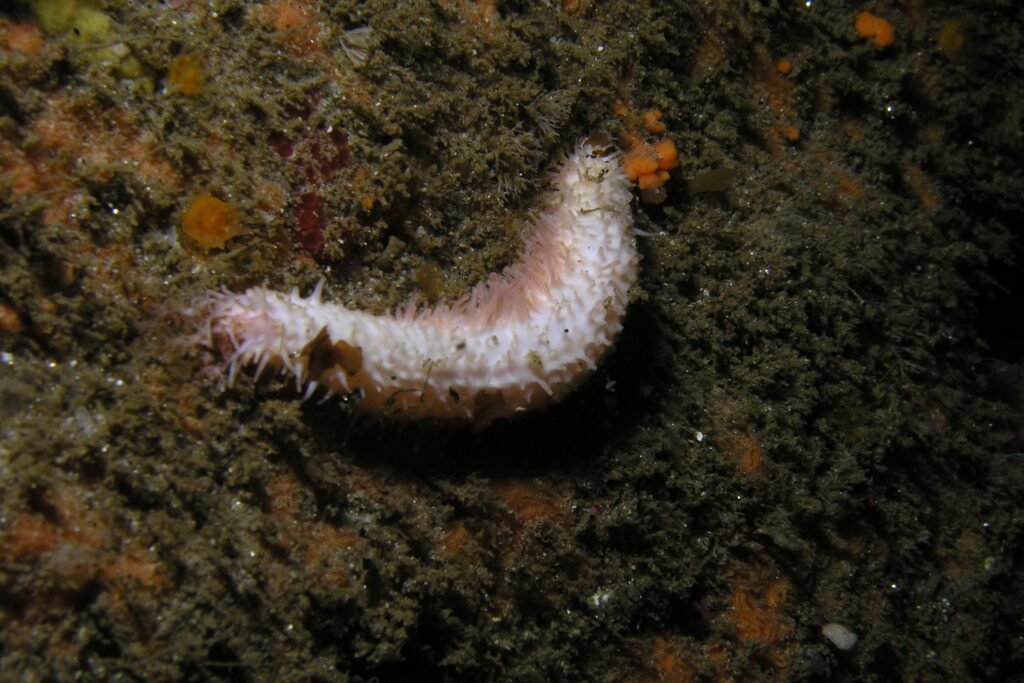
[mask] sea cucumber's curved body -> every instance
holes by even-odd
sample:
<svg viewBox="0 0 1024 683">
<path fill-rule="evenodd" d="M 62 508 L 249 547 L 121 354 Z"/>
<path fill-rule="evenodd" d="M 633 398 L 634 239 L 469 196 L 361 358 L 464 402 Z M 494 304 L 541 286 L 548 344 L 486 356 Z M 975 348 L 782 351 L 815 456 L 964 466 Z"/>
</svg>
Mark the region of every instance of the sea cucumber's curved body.
<svg viewBox="0 0 1024 683">
<path fill-rule="evenodd" d="M 229 382 L 243 365 L 281 364 L 311 391 L 320 385 L 335 393 L 358 393 L 357 411 L 405 419 L 431 418 L 482 423 L 559 401 L 583 381 L 607 353 L 621 329 L 628 293 L 636 277 L 637 258 L 630 212 L 631 189 L 614 155 L 603 156 L 585 143 L 564 161 L 556 177 L 557 201 L 534 220 L 521 260 L 473 288 L 470 295 L 451 305 L 419 310 L 412 303 L 390 315 L 374 315 L 321 301 L 320 287 L 308 298 L 257 287 L 240 294 L 214 293 L 206 303 L 208 341 L 225 339 L 234 350 L 227 362 Z"/>
</svg>

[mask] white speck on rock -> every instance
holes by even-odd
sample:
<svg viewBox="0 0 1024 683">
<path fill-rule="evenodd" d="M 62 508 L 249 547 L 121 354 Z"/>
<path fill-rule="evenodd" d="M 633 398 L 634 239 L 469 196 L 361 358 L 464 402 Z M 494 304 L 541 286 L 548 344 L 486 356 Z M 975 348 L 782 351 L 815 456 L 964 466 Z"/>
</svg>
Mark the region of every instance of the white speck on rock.
<svg viewBox="0 0 1024 683">
<path fill-rule="evenodd" d="M 849 651 L 855 646 L 858 641 L 858 635 L 844 625 L 832 622 L 822 627 L 822 634 L 835 646 L 839 649 L 845 651 Z"/>
</svg>

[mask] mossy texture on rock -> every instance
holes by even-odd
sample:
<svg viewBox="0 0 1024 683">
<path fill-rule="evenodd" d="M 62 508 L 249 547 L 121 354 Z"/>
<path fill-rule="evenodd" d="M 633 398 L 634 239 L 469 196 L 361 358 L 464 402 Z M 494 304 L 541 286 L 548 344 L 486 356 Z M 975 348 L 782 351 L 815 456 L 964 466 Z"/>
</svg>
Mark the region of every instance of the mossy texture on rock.
<svg viewBox="0 0 1024 683">
<path fill-rule="evenodd" d="M 446 681 L 1007 680 L 1024 665 L 1009 625 L 1024 611 L 1020 573 L 1024 381 L 1019 347 L 1000 322 L 1018 311 L 1022 150 L 1021 48 L 1012 31 L 1016 9 L 984 2 L 871 5 L 893 30 L 884 48 L 858 34 L 856 8 L 834 3 L 725 3 L 258 2 L 148 3 L 33 0 L 0 11 L 0 628 L 0 672 L 26 680 L 406 680 L 415 675 Z M 183 311 L 210 289 L 314 287 L 351 306 L 381 312 L 415 295 L 451 300 L 516 257 L 524 220 L 544 205 L 547 174 L 570 147 L 589 134 L 623 142 L 622 109 L 656 112 L 679 156 L 657 205 L 636 202 L 642 270 L 620 345 L 583 391 L 544 414 L 475 433 L 353 428 L 343 399 L 300 403 L 291 384 L 273 374 L 220 391 L 208 373 L 213 357 L 182 351 Z M 233 208 L 246 229 L 215 249 L 197 249 L 184 232 L 190 201 L 206 195 Z M 821 630 L 838 623 L 858 636 L 850 651 L 839 651 Z M 186 94 L 172 68 L 200 63 L 202 86 Z"/>
</svg>

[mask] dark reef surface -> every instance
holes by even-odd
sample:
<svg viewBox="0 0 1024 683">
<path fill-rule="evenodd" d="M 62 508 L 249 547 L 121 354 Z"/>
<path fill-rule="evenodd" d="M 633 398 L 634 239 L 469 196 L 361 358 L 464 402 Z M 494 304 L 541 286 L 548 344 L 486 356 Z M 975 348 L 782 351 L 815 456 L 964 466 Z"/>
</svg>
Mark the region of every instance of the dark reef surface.
<svg viewBox="0 0 1024 683">
<path fill-rule="evenodd" d="M 707 0 L 700 2 L 433 2 L 22 0 L 0 9 L 0 681 L 11 681 L 800 681 L 1005 681 L 1024 677 L 1024 355 L 1014 328 L 1022 309 L 1020 225 L 1024 224 L 1024 10 L 1018 2 Z M 182 344 L 195 325 L 183 312 L 211 288 L 326 286 L 327 297 L 378 312 L 418 295 L 428 303 L 460 296 L 487 273 L 516 260 L 520 234 L 560 156 L 588 135 L 628 149 L 668 137 L 681 157 L 665 185 L 636 198 L 642 265 L 624 333 L 614 353 L 584 388 L 552 410 L 477 432 L 388 424 L 353 426 L 347 401 L 303 402 L 285 379 L 244 377 L 226 390 L 208 372 L 216 353 Z M 228 240 L 207 250 L 183 229 L 190 207 L 224 207 L 197 224 Z"/>
</svg>

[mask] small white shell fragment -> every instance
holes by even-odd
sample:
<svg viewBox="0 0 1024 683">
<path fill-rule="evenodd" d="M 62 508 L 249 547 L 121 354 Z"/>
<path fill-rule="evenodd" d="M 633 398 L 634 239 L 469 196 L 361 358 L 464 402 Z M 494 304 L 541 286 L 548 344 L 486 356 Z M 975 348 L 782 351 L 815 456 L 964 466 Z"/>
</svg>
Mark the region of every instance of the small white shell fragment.
<svg viewBox="0 0 1024 683">
<path fill-rule="evenodd" d="M 822 627 L 822 634 L 834 645 L 839 649 L 845 651 L 851 650 L 856 644 L 858 640 L 858 635 L 842 624 L 831 622 Z"/>
</svg>

